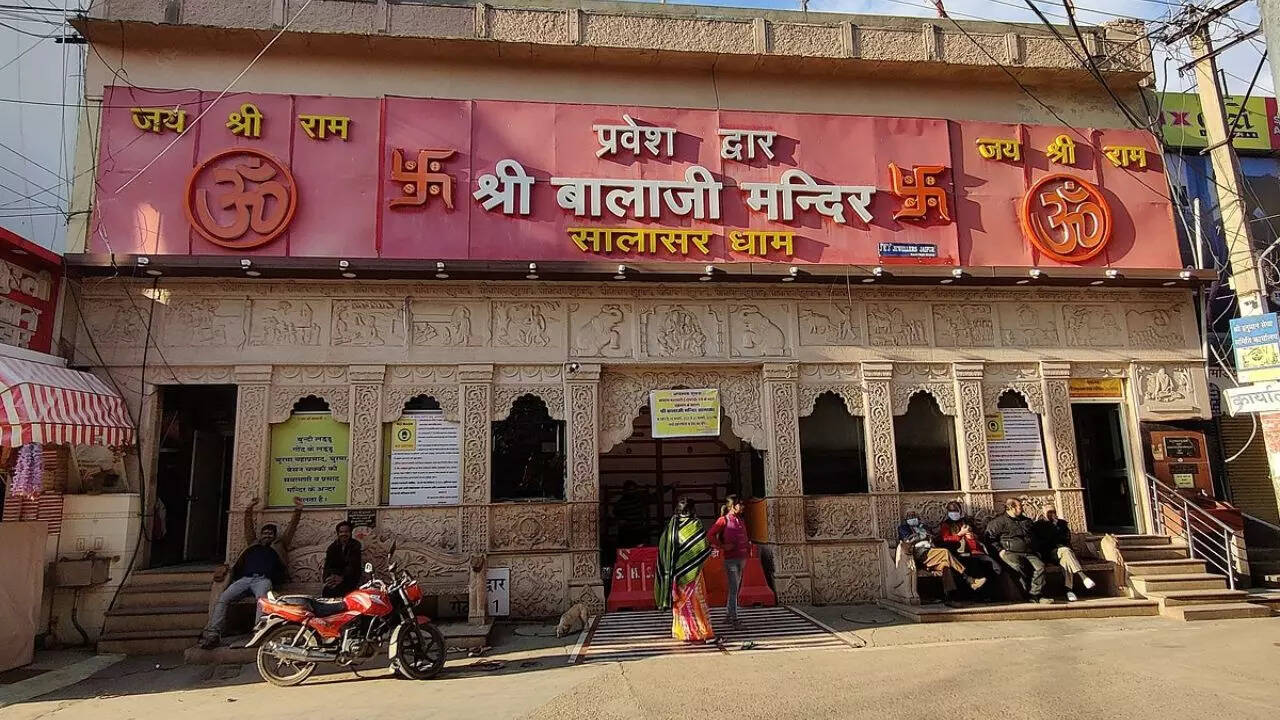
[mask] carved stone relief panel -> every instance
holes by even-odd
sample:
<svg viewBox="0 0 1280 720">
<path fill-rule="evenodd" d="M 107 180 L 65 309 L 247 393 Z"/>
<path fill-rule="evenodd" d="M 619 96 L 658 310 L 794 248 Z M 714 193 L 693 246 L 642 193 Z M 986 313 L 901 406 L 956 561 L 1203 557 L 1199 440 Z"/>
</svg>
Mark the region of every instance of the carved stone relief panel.
<svg viewBox="0 0 1280 720">
<path fill-rule="evenodd" d="M 907 412 L 911 398 L 919 393 L 927 393 L 936 401 L 942 413 L 951 416 L 955 416 L 955 403 L 950 384 L 945 382 L 927 382 L 901 383 L 895 380 L 893 387 L 892 411 L 894 415 L 902 415 Z"/>
<path fill-rule="evenodd" d="M 1125 331 L 1119 309 L 1115 305 L 1103 304 L 1063 304 L 1062 311 L 1065 334 L 1065 344 L 1070 347 L 1123 347 L 1125 343 Z"/>
<path fill-rule="evenodd" d="M 566 566 L 567 555 L 533 555 L 512 557 L 507 561 L 511 576 L 510 607 L 512 616 L 519 618 L 544 618 L 558 615 L 568 608 L 568 574 Z"/>
<path fill-rule="evenodd" d="M 875 347 L 928 347 L 931 340 L 929 331 L 932 324 L 928 306 L 920 303 L 867 303 L 867 325 L 869 344 Z"/>
<path fill-rule="evenodd" d="M 458 402 L 458 386 L 454 384 L 445 385 L 433 384 L 413 385 L 387 385 L 383 393 L 383 409 L 382 416 L 383 422 L 393 422 L 403 415 L 405 405 L 411 400 L 419 396 L 426 396 L 434 399 L 440 406 L 443 417 L 447 420 L 455 422 L 459 421 Z"/>
<path fill-rule="evenodd" d="M 763 357 L 784 357 L 791 355 L 791 345 L 788 326 L 789 310 L 787 306 L 775 304 L 758 304 L 729 305 L 730 354 L 734 357 L 750 358 Z"/>
<path fill-rule="evenodd" d="M 490 426 L 492 411 L 490 386 L 485 384 L 464 384 L 462 388 L 462 451 L 463 497 L 466 503 L 483 503 L 488 501 L 490 488 L 489 461 Z"/>
<path fill-rule="evenodd" d="M 924 524 L 936 529 L 945 517 L 945 505 L 954 500 L 965 506 L 965 500 L 962 494 L 958 492 L 953 493 L 904 493 L 899 496 L 900 510 L 901 515 L 912 510 L 916 511 Z M 900 516 L 894 526 L 902 522 Z M 970 509 L 966 506 L 966 512 Z"/>
<path fill-rule="evenodd" d="M 1082 491 L 1078 489 L 1062 489 L 1057 494 L 1057 502 L 1056 509 L 1059 516 L 1067 521 L 1074 535 L 1084 533 L 1088 530 L 1087 519 Z"/>
<path fill-rule="evenodd" d="M 403 301 L 383 300 L 334 300 L 332 312 L 332 344 L 336 346 L 357 347 L 403 347 L 406 342 L 406 305 Z"/>
<path fill-rule="evenodd" d="M 174 347 L 239 347 L 244 346 L 247 308 L 245 299 L 193 297 L 175 297 L 165 309 L 165 327 L 160 339 L 163 345 Z"/>
<path fill-rule="evenodd" d="M 877 538 L 896 540 L 897 536 L 897 530 L 903 519 L 903 513 L 898 494 L 873 496 L 875 518 L 877 525 Z"/>
<path fill-rule="evenodd" d="M 1011 347 L 1051 347 L 1060 345 L 1059 322 L 1056 317 L 1056 305 L 1044 303 L 1022 302 L 997 304 L 1001 345 Z"/>
<path fill-rule="evenodd" d="M 503 420 L 510 416 L 512 408 L 516 400 L 525 395 L 534 395 L 543 401 L 551 418 L 558 420 L 564 420 L 564 389 L 562 385 L 495 385 L 492 392 L 493 398 L 493 411 L 492 420 L 497 421 Z"/>
<path fill-rule="evenodd" d="M 872 498 L 866 495 L 851 495 L 847 496 L 805 497 L 805 529 L 807 538 L 811 540 L 836 540 L 874 537 Z"/>
<path fill-rule="evenodd" d="M 991 488 L 982 387 L 981 381 L 974 379 L 956 380 L 956 394 L 959 407 L 958 418 L 960 429 L 959 435 L 961 444 L 959 450 L 964 460 L 962 466 L 967 490 L 987 490 Z"/>
<path fill-rule="evenodd" d="M 855 364 L 803 364 L 799 366 L 798 405 L 800 417 L 812 415 L 818 397 L 827 391 L 833 393 L 842 399 L 848 412 L 852 415 L 859 416 L 864 413 L 864 407 L 859 366 Z"/>
<path fill-rule="evenodd" d="M 932 309 L 935 342 L 938 347 L 990 347 L 994 345 L 994 327 L 992 306 L 985 304 L 933 304 Z"/>
<path fill-rule="evenodd" d="M 136 304 L 127 300 L 101 299 L 94 297 L 92 306 L 84 308 L 86 325 L 94 341 L 100 346 L 141 346 L 147 331 L 147 319 L 150 313 L 148 301 L 141 298 Z"/>
<path fill-rule="evenodd" d="M 269 388 L 266 384 L 240 384 L 238 390 L 233 471 L 232 509 L 246 508 L 253 499 L 263 497 L 266 477 L 265 467 L 267 452 Z"/>
<path fill-rule="evenodd" d="M 817 604 L 844 604 L 872 602 L 881 597 L 880 562 L 877 542 L 842 545 L 815 545 L 810 548 L 812 559 L 812 603 Z"/>
<path fill-rule="evenodd" d="M 1138 305 L 1127 310 L 1125 316 L 1128 329 L 1130 346 L 1138 348 L 1182 348 L 1186 346 L 1186 324 L 1187 314 L 1181 304 L 1172 305 Z"/>
<path fill-rule="evenodd" d="M 378 520 L 379 526 L 403 536 L 415 539 L 425 545 L 458 554 L 460 547 L 460 538 L 459 509 L 455 507 L 433 508 L 416 508 L 383 508 L 378 511 Z"/>
<path fill-rule="evenodd" d="M 1206 381 L 1203 368 L 1188 366 L 1136 364 L 1133 371 L 1134 385 L 1142 420 L 1159 413 L 1168 418 L 1172 413 L 1188 417 L 1207 415 L 1208 410 Z"/>
<path fill-rule="evenodd" d="M 993 509 L 991 517 L 997 516 L 1004 511 L 1004 504 L 1008 498 L 1017 498 L 1022 502 L 1024 515 L 1033 519 L 1039 518 L 1044 507 L 1051 505 L 1056 505 L 1056 495 L 1050 491 L 1018 491 L 1016 492 L 995 492 L 993 498 Z M 991 518 L 980 518 L 985 521 Z M 1080 526 L 1075 529 L 1080 530 Z"/>
<path fill-rule="evenodd" d="M 308 299 L 254 299 L 250 305 L 250 331 L 249 344 L 256 346 L 319 346 L 321 342 L 323 316 L 328 310 L 329 301 Z"/>
<path fill-rule="evenodd" d="M 286 365 L 273 367 L 272 380 L 273 385 L 342 385 L 347 383 L 347 365 Z"/>
<path fill-rule="evenodd" d="M 775 546 L 776 573 L 782 575 L 808 574 L 810 570 L 805 544 L 782 544 Z"/>
<path fill-rule="evenodd" d="M 484 300 L 461 301 L 431 300 L 414 300 L 411 305 L 412 344 L 417 347 L 455 348 L 482 347 L 489 345 L 491 324 L 489 302 Z"/>
<path fill-rule="evenodd" d="M 598 382 L 572 382 L 567 385 L 569 397 L 570 474 L 568 492 L 569 499 L 576 501 L 596 501 L 599 496 L 599 452 L 598 447 L 600 434 L 598 392 Z M 593 541 L 598 543 L 598 537 Z"/>
<path fill-rule="evenodd" d="M 777 578 L 777 597 L 780 604 L 789 605 L 804 605 L 812 603 L 812 594 L 810 579 L 807 575 L 782 578 Z"/>
<path fill-rule="evenodd" d="M 865 310 L 861 303 L 817 302 L 801 302 L 798 307 L 799 331 L 799 345 L 804 346 L 851 346 L 865 344 Z"/>
<path fill-rule="evenodd" d="M 599 553 L 595 552 L 577 552 L 572 554 L 572 571 L 571 578 L 576 581 L 585 580 L 600 583 Z"/>
<path fill-rule="evenodd" d="M 270 423 L 279 423 L 287 420 L 295 404 L 303 398 L 314 396 L 327 402 L 335 420 L 342 422 L 348 422 L 349 386 L 345 385 L 298 385 L 296 386 L 272 386 L 271 391 Z"/>
<path fill-rule="evenodd" d="M 382 400 L 383 386 L 379 384 L 360 384 L 353 387 L 354 402 L 351 417 L 349 455 L 349 488 L 348 503 L 353 506 L 367 507 L 377 505 L 379 500 L 380 465 L 382 457 Z"/>
<path fill-rule="evenodd" d="M 768 501 L 768 509 L 772 526 L 770 537 L 780 543 L 797 543 L 804 542 L 804 527 L 805 501 L 804 497 L 770 497 Z"/>
<path fill-rule="evenodd" d="M 717 305 L 702 303 L 684 303 L 680 304 L 655 304 L 645 309 L 640 315 L 641 349 L 643 357 L 661 359 L 694 359 L 722 357 L 726 355 L 726 332 L 723 308 Z"/>
<path fill-rule="evenodd" d="M 578 502 L 568 505 L 569 521 L 569 540 L 571 548 L 577 550 L 598 548 L 600 540 L 599 525 L 601 508 L 597 502 Z"/>
<path fill-rule="evenodd" d="M 494 301 L 492 308 L 493 327 L 492 331 L 493 345 L 498 347 L 531 348 L 563 347 L 565 332 L 562 304 L 556 301 L 532 301 Z"/>
<path fill-rule="evenodd" d="M 634 356 L 634 310 L 632 304 L 624 302 L 586 302 L 570 304 L 570 351 L 573 356 L 587 358 L 629 358 Z"/>
<path fill-rule="evenodd" d="M 653 389 L 690 388 L 719 388 L 723 412 L 731 419 L 733 433 L 758 449 L 766 450 L 771 446 L 764 431 L 760 376 L 759 372 L 666 368 L 638 372 L 617 372 L 606 369 L 602 374 L 600 388 L 600 452 L 606 452 L 631 435 L 633 420 L 648 401 L 648 393 Z"/>
<path fill-rule="evenodd" d="M 1039 379 L 1029 381 L 1006 381 L 998 383 L 984 383 L 982 390 L 985 414 L 990 415 L 997 414 L 999 410 L 998 403 L 1004 394 L 1011 391 L 1017 393 L 1027 404 L 1028 409 L 1037 414 L 1043 414 L 1044 410 L 1043 395 Z"/>
<path fill-rule="evenodd" d="M 501 503 L 490 505 L 490 549 L 497 551 L 557 550 L 568 548 L 569 509 L 566 504 Z"/>
<path fill-rule="evenodd" d="M 524 385 L 537 384 L 559 384 L 564 378 L 564 367 L 559 364 L 548 365 L 542 364 L 535 365 L 503 365 L 496 368 L 493 381 L 498 384 Z"/>
<path fill-rule="evenodd" d="M 892 397 L 891 384 L 888 380 L 876 380 L 868 379 L 864 385 L 866 429 L 871 465 L 870 489 L 874 492 L 894 492 L 898 491 L 897 482 L 895 446 L 893 431 Z"/>
<path fill-rule="evenodd" d="M 487 506 L 469 506 L 461 508 L 461 519 L 460 523 L 461 535 L 461 548 L 463 552 L 471 554 L 489 552 L 489 512 Z"/>
</svg>

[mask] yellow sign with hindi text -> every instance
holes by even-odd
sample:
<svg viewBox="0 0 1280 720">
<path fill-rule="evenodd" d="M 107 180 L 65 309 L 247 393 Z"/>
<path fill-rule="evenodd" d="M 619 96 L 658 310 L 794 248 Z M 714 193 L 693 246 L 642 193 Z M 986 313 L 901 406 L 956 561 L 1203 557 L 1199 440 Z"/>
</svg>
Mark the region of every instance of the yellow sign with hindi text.
<svg viewBox="0 0 1280 720">
<path fill-rule="evenodd" d="M 699 437 L 718 437 L 720 433 L 720 399 L 718 389 L 682 389 L 678 390 L 656 390 L 650 392 L 651 436 L 655 438 Z"/>
</svg>

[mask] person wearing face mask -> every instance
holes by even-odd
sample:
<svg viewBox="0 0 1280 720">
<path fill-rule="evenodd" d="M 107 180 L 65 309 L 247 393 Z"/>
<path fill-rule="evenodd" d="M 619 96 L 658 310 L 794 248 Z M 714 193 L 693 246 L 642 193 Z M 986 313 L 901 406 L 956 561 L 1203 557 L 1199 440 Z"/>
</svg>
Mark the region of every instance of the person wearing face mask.
<svg viewBox="0 0 1280 720">
<path fill-rule="evenodd" d="M 918 566 L 940 574 L 942 579 L 944 603 L 950 604 L 957 586 L 956 576 L 962 577 L 972 591 L 978 591 L 986 582 L 986 578 L 969 575 L 965 567 L 950 549 L 935 546 L 932 533 L 926 525 L 922 523 L 917 512 L 913 510 L 907 512 L 898 531 L 899 541 L 908 545 Z"/>
<path fill-rule="evenodd" d="M 939 528 L 940 545 L 954 551 L 960 560 L 968 570 L 969 574 L 981 577 L 992 577 L 1002 572 L 998 562 L 988 554 L 979 539 L 976 522 L 970 517 L 964 514 L 960 502 L 952 501 L 946 504 L 946 516 Z"/>
<path fill-rule="evenodd" d="M 1044 584 L 1045 563 L 1036 552 L 1033 521 L 1024 515 L 1021 502 L 1014 497 L 1005 502 L 1006 512 L 991 521 L 987 528 L 987 536 L 999 550 L 1000 559 L 1010 568 L 1022 589 L 1032 602 L 1051 604 L 1054 600 L 1042 596 Z M 1027 565 L 1031 568 L 1029 581 L 1027 575 Z"/>
<path fill-rule="evenodd" d="M 1074 602 L 1079 599 L 1073 590 L 1077 575 L 1086 589 L 1094 588 L 1096 583 L 1085 574 L 1081 565 L 1070 545 L 1071 533 L 1067 522 L 1057 516 L 1056 509 L 1053 505 L 1046 505 L 1033 526 L 1034 539 L 1037 551 L 1045 562 L 1058 565 L 1063 569 L 1064 582 L 1067 588 L 1066 597 L 1069 602 Z"/>
</svg>

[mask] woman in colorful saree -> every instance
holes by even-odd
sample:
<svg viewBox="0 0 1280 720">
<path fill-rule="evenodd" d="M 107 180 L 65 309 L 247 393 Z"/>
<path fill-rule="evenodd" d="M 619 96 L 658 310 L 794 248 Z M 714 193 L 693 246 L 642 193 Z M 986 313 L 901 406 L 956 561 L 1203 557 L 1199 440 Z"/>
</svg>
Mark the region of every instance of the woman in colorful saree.
<svg viewBox="0 0 1280 720">
<path fill-rule="evenodd" d="M 711 548 L 706 539 L 705 528 L 694 512 L 694 503 L 688 498 L 680 498 L 676 512 L 660 537 L 655 588 L 655 600 L 659 609 L 673 608 L 672 634 L 677 639 L 687 642 L 711 643 L 716 640 L 709 616 L 702 567 L 711 554 Z"/>
</svg>

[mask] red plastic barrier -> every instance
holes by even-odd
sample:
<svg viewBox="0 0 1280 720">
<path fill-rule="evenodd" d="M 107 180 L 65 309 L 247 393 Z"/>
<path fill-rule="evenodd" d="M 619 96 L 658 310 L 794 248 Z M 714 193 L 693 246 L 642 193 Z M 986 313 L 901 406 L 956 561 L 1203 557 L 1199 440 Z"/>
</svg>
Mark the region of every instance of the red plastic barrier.
<svg viewBox="0 0 1280 720">
<path fill-rule="evenodd" d="M 617 550 L 607 607 L 608 611 L 629 610 L 648 610 L 657 609 L 654 597 L 654 582 L 656 573 L 657 547 L 640 547 Z"/>
<path fill-rule="evenodd" d="M 757 546 L 752 545 L 750 555 L 744 567 L 742 583 L 738 597 L 739 607 L 768 607 L 776 605 L 776 597 L 766 581 Z M 703 570 L 709 605 L 713 607 L 721 607 L 727 605 L 727 577 L 722 554 L 717 549 L 704 565 Z"/>
</svg>

